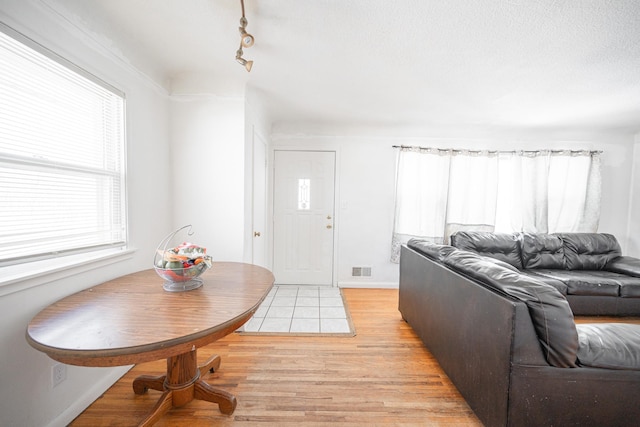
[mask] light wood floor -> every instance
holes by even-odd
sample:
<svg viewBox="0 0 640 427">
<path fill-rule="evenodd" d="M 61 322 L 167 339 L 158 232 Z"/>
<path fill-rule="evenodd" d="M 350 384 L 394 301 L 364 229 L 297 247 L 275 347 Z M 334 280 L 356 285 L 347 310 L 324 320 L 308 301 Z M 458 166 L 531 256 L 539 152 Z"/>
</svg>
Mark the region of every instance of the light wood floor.
<svg viewBox="0 0 640 427">
<path fill-rule="evenodd" d="M 220 414 L 216 404 L 194 400 L 183 407 L 171 409 L 155 426 L 187 427 L 241 425 L 271 426 L 281 425 L 310 426 L 333 425 L 350 426 L 379 425 L 482 426 L 469 407 L 412 330 L 402 319 L 397 309 L 398 291 L 386 289 L 345 289 L 345 295 L 357 334 L 353 337 L 276 337 L 233 334 L 197 352 L 202 363 L 212 354 L 222 355 L 222 365 L 218 371 L 208 376 L 208 382 L 231 392 L 238 398 L 238 406 L 232 416 Z M 165 371 L 165 360 L 137 365 L 73 422 L 72 427 L 135 426 L 154 405 L 161 393 L 151 390 L 142 396 L 133 394 L 131 382 L 139 374 L 159 375 Z"/>
<path fill-rule="evenodd" d="M 187 427 L 240 425 L 249 426 L 320 426 L 324 425 L 357 426 L 391 425 L 466 426 L 482 425 L 413 331 L 402 319 L 397 309 L 398 291 L 385 289 L 344 289 L 345 295 L 357 333 L 356 337 L 286 337 L 231 335 L 198 351 L 201 363 L 214 353 L 222 356 L 222 367 L 208 378 L 208 382 L 234 393 L 239 401 L 233 416 L 220 414 L 216 405 L 207 402 L 193 401 L 183 407 L 170 410 L 155 426 Z M 165 372 L 165 360 L 137 365 L 73 422 L 72 427 L 135 426 L 154 405 L 161 393 L 152 390 L 141 396 L 133 394 L 131 383 L 140 374 L 158 375 Z M 619 321 L 640 323 L 639 318 L 577 318 L 576 322 Z"/>
</svg>

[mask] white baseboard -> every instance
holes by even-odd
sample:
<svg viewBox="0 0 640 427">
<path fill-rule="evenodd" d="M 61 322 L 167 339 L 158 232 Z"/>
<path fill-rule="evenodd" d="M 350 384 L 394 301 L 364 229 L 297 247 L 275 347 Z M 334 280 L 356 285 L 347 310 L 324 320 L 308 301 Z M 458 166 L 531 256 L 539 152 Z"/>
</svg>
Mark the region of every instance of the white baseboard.
<svg viewBox="0 0 640 427">
<path fill-rule="evenodd" d="M 338 288 L 367 288 L 390 289 L 398 289 L 400 285 L 396 282 L 377 282 L 355 281 L 343 281 L 338 283 Z"/>
<path fill-rule="evenodd" d="M 134 366 L 128 366 L 116 367 L 110 370 L 110 372 L 98 381 L 77 400 L 57 417 L 48 424 L 49 427 L 63 427 L 67 426 L 79 415 L 96 400 L 110 387 L 116 382 Z"/>
</svg>

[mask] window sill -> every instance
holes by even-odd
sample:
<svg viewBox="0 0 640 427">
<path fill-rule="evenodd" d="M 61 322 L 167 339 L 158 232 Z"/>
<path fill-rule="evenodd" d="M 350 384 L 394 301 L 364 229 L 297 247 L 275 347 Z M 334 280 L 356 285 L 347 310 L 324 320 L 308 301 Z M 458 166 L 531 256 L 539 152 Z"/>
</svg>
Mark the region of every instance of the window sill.
<svg viewBox="0 0 640 427">
<path fill-rule="evenodd" d="M 2 277 L 0 277 L 0 296 L 18 292 L 56 280 L 128 259 L 133 256 L 135 249 L 126 248 L 124 249 L 111 249 L 82 254 L 16 265 L 2 268 Z"/>
</svg>

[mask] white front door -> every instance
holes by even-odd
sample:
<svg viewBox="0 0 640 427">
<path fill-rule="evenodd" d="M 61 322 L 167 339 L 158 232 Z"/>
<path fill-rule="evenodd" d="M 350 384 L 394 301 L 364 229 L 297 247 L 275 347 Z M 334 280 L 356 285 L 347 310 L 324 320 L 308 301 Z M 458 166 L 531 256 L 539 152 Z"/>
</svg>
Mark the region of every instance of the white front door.
<svg viewBox="0 0 640 427">
<path fill-rule="evenodd" d="M 321 285 L 333 285 L 334 210 L 335 152 L 309 151 L 274 151 L 274 262 L 273 269 L 276 284 Z"/>
</svg>

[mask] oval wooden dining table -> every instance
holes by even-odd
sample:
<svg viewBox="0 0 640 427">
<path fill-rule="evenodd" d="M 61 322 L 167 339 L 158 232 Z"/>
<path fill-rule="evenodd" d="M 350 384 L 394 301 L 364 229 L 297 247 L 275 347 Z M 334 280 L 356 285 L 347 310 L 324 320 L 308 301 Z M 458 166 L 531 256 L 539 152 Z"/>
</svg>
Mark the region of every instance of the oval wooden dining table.
<svg viewBox="0 0 640 427">
<path fill-rule="evenodd" d="M 26 338 L 30 345 L 62 363 L 81 366 L 104 367 L 134 364 L 167 358 L 167 374 L 156 376 L 141 375 L 132 382 L 135 394 L 143 394 L 149 389 L 162 391 L 160 399 L 139 425 L 144 426 L 153 425 L 170 408 L 184 405 L 196 398 L 217 403 L 222 413 L 232 414 L 237 404 L 235 396 L 204 381 L 203 376 L 220 368 L 220 356 L 214 356 L 201 366 L 197 365 L 197 349 L 232 333 L 249 320 L 273 286 L 274 276 L 268 269 L 244 263 L 214 262 L 212 267 L 202 275 L 203 285 L 196 289 L 183 292 L 168 292 L 163 289 L 163 281 L 152 269 L 126 275 L 66 297 L 45 308 L 31 320 L 27 329 Z"/>
</svg>

